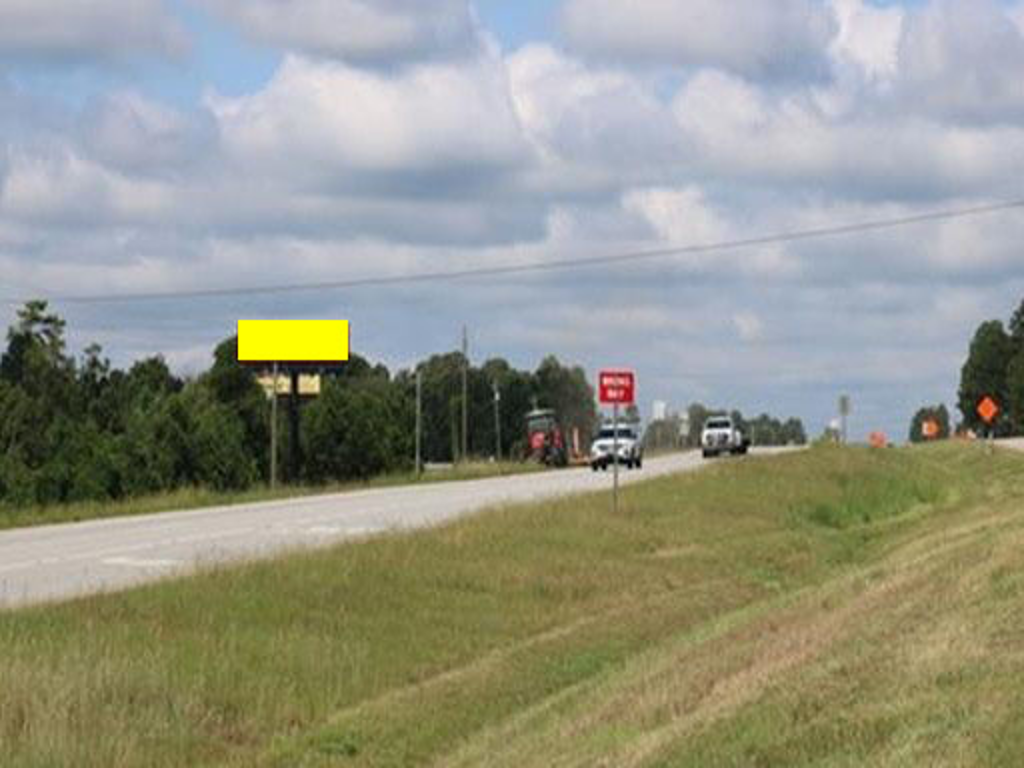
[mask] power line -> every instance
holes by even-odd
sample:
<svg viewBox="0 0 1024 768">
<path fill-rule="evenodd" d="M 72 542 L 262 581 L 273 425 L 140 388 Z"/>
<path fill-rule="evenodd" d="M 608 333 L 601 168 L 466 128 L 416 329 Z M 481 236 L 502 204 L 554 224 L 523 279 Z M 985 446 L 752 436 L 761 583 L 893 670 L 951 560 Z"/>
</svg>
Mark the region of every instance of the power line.
<svg viewBox="0 0 1024 768">
<path fill-rule="evenodd" d="M 825 227 L 705 244 L 673 247 L 608 255 L 442 271 L 271 286 L 232 287 L 179 291 L 112 294 L 52 296 L 48 299 L 55 303 L 82 305 L 250 296 L 413 284 L 596 267 L 678 256 L 737 250 L 755 247 L 899 228 L 921 223 L 959 219 L 1024 208 L 1024 199 L 986 205 Z M 3 298 L 0 302 L 8 304 L 23 303 L 23 299 Z"/>
</svg>

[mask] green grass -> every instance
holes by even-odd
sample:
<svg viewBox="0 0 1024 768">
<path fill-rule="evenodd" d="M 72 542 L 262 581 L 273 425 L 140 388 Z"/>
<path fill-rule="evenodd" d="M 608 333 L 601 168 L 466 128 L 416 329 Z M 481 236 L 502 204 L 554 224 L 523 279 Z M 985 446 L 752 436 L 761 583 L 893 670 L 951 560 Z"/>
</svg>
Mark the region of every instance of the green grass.
<svg viewBox="0 0 1024 768">
<path fill-rule="evenodd" d="M 167 766 L 636 765 L 667 766 L 1016 765 L 1024 745 L 1024 619 L 1018 615 L 1024 582 L 1024 457 L 947 445 L 911 450 L 820 449 L 768 459 L 716 463 L 699 474 L 659 479 L 623 489 L 620 513 L 612 514 L 607 493 L 500 509 L 433 530 L 386 537 L 60 605 L 0 614 L 0 766 Z"/>
<path fill-rule="evenodd" d="M 282 485 L 273 490 L 266 486 L 259 486 L 246 491 L 232 492 L 220 492 L 201 487 L 192 487 L 113 502 L 82 502 L 45 506 L 11 507 L 0 503 L 0 530 L 16 528 L 191 509 L 251 503 L 307 496 L 340 493 L 371 488 L 489 478 L 496 476 L 545 471 L 540 465 L 520 462 L 475 462 L 429 471 L 417 477 L 414 472 L 401 472 L 379 476 L 367 481 L 357 481 L 320 486 Z"/>
</svg>

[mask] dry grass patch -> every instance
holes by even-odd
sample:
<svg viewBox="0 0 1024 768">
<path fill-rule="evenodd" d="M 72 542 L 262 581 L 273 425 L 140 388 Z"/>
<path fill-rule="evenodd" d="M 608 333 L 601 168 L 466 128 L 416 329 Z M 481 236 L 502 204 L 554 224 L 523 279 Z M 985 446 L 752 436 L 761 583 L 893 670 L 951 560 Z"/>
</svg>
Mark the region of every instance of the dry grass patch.
<svg viewBox="0 0 1024 768">
<path fill-rule="evenodd" d="M 288 766 L 735 764 L 797 765 L 820 741 L 841 755 L 855 725 L 873 756 L 902 725 L 919 726 L 898 707 L 913 691 L 889 697 L 896 648 L 929 648 L 916 676 L 935 681 L 966 643 L 944 622 L 925 622 L 934 603 L 965 611 L 981 596 L 999 606 L 974 635 L 1009 658 L 1020 649 L 1012 600 L 1024 588 L 1009 550 L 993 549 L 985 573 L 968 567 L 979 541 L 994 548 L 1012 516 L 963 479 L 974 470 L 998 472 L 1003 504 L 1020 497 L 1021 456 L 999 455 L 994 463 L 970 449 L 948 446 L 922 451 L 819 450 L 761 460 L 723 462 L 698 475 L 663 478 L 627 488 L 617 516 L 603 493 L 493 511 L 437 529 L 381 538 L 61 605 L 0 614 L 0 764 L 14 766 L 255 765 Z M 999 730 L 1016 704 L 1009 693 L 987 726 Z M 860 690 L 892 716 L 857 709 Z M 826 712 L 841 702 L 845 719 L 826 728 Z M 878 512 L 863 506 L 884 497 Z"/>
</svg>

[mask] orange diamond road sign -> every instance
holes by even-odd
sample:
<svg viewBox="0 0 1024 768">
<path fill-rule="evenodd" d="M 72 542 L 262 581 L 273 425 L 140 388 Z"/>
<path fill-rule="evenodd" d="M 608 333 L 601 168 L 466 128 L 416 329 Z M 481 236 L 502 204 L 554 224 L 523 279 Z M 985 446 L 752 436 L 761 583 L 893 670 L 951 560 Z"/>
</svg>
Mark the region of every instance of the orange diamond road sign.
<svg viewBox="0 0 1024 768">
<path fill-rule="evenodd" d="M 922 434 L 926 439 L 933 440 L 939 437 L 940 429 L 940 425 L 936 420 L 932 419 L 924 422 L 922 426 Z"/>
<path fill-rule="evenodd" d="M 883 448 L 887 446 L 888 442 L 887 436 L 882 432 L 877 431 L 871 433 L 869 437 L 870 445 L 875 448 Z"/>
<path fill-rule="evenodd" d="M 990 425 L 994 422 L 1000 411 L 998 404 L 990 397 L 985 397 L 978 406 L 977 410 L 978 414 L 986 424 Z"/>
</svg>

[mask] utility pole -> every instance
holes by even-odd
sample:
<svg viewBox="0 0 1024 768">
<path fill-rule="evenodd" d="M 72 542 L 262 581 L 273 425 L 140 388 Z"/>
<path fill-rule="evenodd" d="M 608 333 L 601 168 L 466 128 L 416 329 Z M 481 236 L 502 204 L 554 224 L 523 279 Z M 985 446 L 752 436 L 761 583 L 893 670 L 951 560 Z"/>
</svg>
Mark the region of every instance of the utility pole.
<svg viewBox="0 0 1024 768">
<path fill-rule="evenodd" d="M 463 360 L 462 383 L 462 432 L 461 461 L 466 462 L 468 454 L 468 368 L 469 364 L 468 359 L 468 333 L 466 325 L 463 326 L 462 347 Z"/>
<path fill-rule="evenodd" d="M 500 415 L 500 393 L 497 382 L 493 382 L 494 402 L 495 427 L 496 435 L 496 459 L 499 463 L 502 457 L 501 446 Z"/>
<path fill-rule="evenodd" d="M 271 430 L 270 483 L 272 491 L 276 488 L 277 478 L 277 454 L 278 432 L 278 375 L 279 367 L 276 361 L 273 366 L 272 412 L 271 417 Z"/>
<path fill-rule="evenodd" d="M 851 400 L 849 396 L 844 394 L 840 397 L 839 404 L 839 408 L 841 419 L 841 442 L 845 445 L 848 441 L 848 418 L 851 412 Z"/>
<path fill-rule="evenodd" d="M 421 445 L 422 436 L 422 375 L 421 371 L 417 370 L 416 375 L 416 413 L 415 436 L 415 469 L 417 477 L 421 474 L 422 470 Z"/>
</svg>

